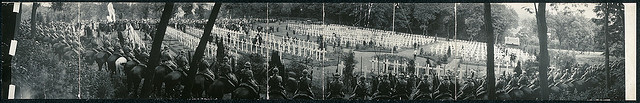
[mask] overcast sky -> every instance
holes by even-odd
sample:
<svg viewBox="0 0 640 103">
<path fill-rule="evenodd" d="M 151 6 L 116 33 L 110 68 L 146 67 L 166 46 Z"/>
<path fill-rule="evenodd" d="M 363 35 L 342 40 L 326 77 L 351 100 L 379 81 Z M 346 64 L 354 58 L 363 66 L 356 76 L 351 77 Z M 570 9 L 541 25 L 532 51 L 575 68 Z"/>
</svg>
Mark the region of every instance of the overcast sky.
<svg viewBox="0 0 640 103">
<path fill-rule="evenodd" d="M 514 9 L 520 18 L 535 18 L 535 15 L 532 13 L 527 12 L 524 8 L 523 10 L 522 7 L 531 8 L 533 9 L 534 8 L 534 4 L 532 3 L 501 3 L 513 9 Z M 596 17 L 596 13 L 593 10 L 596 4 L 594 3 L 579 3 L 582 4 L 587 4 L 587 6 L 579 6 L 575 8 L 571 8 L 574 10 L 579 9 L 585 10 L 584 13 L 581 13 L 587 18 L 594 18 Z M 548 10 L 550 10 L 549 3 L 547 5 L 547 11 L 549 12 L 553 12 Z"/>
</svg>

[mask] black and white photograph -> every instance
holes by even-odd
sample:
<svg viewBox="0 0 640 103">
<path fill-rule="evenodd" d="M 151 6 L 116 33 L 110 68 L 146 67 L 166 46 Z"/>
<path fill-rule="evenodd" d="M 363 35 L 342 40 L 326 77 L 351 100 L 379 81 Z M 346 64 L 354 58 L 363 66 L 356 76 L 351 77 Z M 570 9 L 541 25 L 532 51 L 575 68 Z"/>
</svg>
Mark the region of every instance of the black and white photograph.
<svg viewBox="0 0 640 103">
<path fill-rule="evenodd" d="M 636 33 L 636 3 L 384 3 L 247 3 L 203 2 L 2 2 L 2 99 L 175 99 L 198 100 L 552 100 L 575 101 L 615 101 L 636 100 L 635 71 L 635 36 L 628 38 Z M 624 65 L 630 61 L 628 56 L 632 56 L 632 66 Z"/>
</svg>

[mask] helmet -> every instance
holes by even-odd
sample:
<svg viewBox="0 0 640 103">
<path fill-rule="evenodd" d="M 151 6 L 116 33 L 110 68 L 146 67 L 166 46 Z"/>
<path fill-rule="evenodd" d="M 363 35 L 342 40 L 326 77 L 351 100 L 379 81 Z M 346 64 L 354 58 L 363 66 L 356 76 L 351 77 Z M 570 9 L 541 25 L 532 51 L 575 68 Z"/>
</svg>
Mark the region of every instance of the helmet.
<svg viewBox="0 0 640 103">
<path fill-rule="evenodd" d="M 339 73 L 335 73 L 333 74 L 334 78 L 339 78 L 340 76 L 340 74 Z"/>
<path fill-rule="evenodd" d="M 249 62 L 245 62 L 244 66 L 246 67 L 250 67 L 251 65 L 251 63 Z"/>
<path fill-rule="evenodd" d="M 223 62 L 226 62 L 224 63 L 229 62 L 229 58 L 225 56 L 223 59 Z"/>
<path fill-rule="evenodd" d="M 306 76 L 307 75 L 309 74 L 309 71 L 306 69 L 305 68 L 302 72 L 302 74 Z"/>
<path fill-rule="evenodd" d="M 276 67 L 272 69 L 272 71 L 274 74 L 278 74 L 279 72 L 278 68 Z"/>
</svg>

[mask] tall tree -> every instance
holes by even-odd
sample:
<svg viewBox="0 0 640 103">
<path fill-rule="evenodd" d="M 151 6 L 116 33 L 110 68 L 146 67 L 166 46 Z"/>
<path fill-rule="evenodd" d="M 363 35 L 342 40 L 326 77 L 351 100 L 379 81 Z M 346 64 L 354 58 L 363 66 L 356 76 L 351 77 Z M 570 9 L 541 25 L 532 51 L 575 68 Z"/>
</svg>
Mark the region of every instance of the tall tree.
<svg viewBox="0 0 640 103">
<path fill-rule="evenodd" d="M 538 27 L 538 35 L 540 47 L 540 53 L 538 57 L 538 61 L 540 64 L 538 70 L 539 68 L 539 74 L 538 74 L 540 82 L 540 98 L 543 100 L 547 100 L 549 97 L 548 86 L 547 79 L 548 75 L 547 75 L 549 64 L 549 57 L 547 43 L 547 38 L 548 40 L 547 33 L 547 25 L 545 12 L 546 8 L 546 4 L 547 3 L 543 2 L 538 4 L 537 13 L 536 11 L 536 16 Z"/>
<path fill-rule="evenodd" d="M 572 46 L 571 44 L 567 45 L 563 45 L 564 42 L 568 42 L 570 43 L 575 42 L 571 40 L 578 40 L 575 38 L 583 37 L 585 36 L 580 35 L 579 37 L 575 37 L 578 35 L 575 32 L 579 30 L 585 30 L 581 28 L 580 27 L 586 26 L 584 25 L 583 25 L 579 27 L 575 27 L 585 19 L 579 17 L 583 15 L 579 15 L 585 11 L 581 9 L 577 9 L 580 6 L 584 6 L 582 5 L 577 4 L 557 3 L 551 3 L 550 5 L 549 3 L 550 9 L 550 10 L 555 11 L 555 14 L 546 13 L 549 16 L 548 19 L 550 30 L 550 31 L 554 37 L 558 40 L 558 44 L 559 48 L 564 49 L 566 49 Z M 588 28 L 591 29 L 593 28 Z"/>
<path fill-rule="evenodd" d="M 143 76 L 147 79 L 144 80 L 145 84 L 144 82 L 142 89 L 142 92 L 140 96 L 142 98 L 148 98 L 151 93 L 152 88 L 153 88 L 150 82 L 155 79 L 154 78 L 155 74 L 150 72 L 154 71 L 155 67 L 160 63 L 159 59 L 160 55 L 160 51 L 168 23 L 171 16 L 174 4 L 173 2 L 167 2 L 169 3 L 165 3 L 160 22 L 156 29 L 157 31 L 154 38 L 153 37 L 152 48 L 150 54 L 150 59 L 147 66 L 149 66 L 143 70 L 147 72 L 147 75 Z"/>
<path fill-rule="evenodd" d="M 618 57 L 624 56 L 624 5 L 621 3 L 601 3 L 596 5 L 594 11 L 598 17 L 591 20 L 597 25 L 602 26 L 607 23 L 604 22 L 608 20 L 608 33 L 604 33 L 604 30 L 599 31 L 596 36 L 596 42 L 599 46 L 598 47 L 599 49 L 610 48 L 610 55 Z M 610 40 L 605 40 L 608 42 L 604 42 L 604 37 L 606 37 Z M 604 46 L 605 43 L 607 43 L 611 46 Z M 604 17 L 608 17 L 608 19 L 604 19 Z M 608 14 L 609 16 L 604 15 Z M 605 11 L 608 10 L 608 12 Z"/>
<path fill-rule="evenodd" d="M 213 8 L 213 9 L 210 14 L 209 18 L 206 25 L 205 26 L 205 31 L 200 40 L 198 47 L 197 47 L 192 60 L 191 61 L 190 67 L 196 67 L 193 69 L 188 70 L 187 81 L 185 88 L 183 92 L 182 98 L 185 99 L 190 98 L 194 80 L 195 75 L 199 68 L 202 59 L 204 55 L 205 46 L 206 48 L 209 40 L 210 41 L 211 30 L 213 29 L 213 25 L 215 22 L 217 18 L 217 16 L 220 10 L 221 4 L 222 3 L 216 3 Z"/>
<path fill-rule="evenodd" d="M 452 18 L 453 10 L 453 4 L 437 3 L 425 3 L 423 4 L 414 4 L 415 8 L 412 13 L 415 20 L 418 25 L 418 26 L 422 31 L 425 34 L 434 34 L 435 37 L 436 35 L 440 33 L 444 33 L 443 30 L 444 24 L 453 20 L 447 19 L 444 18 Z"/>
<path fill-rule="evenodd" d="M 55 11 L 61 11 L 65 9 L 63 7 L 65 3 L 61 2 L 55 2 L 51 3 L 51 9 Z"/>
<path fill-rule="evenodd" d="M 595 35 L 594 31 L 597 29 L 595 23 L 589 21 L 581 15 L 580 16 L 578 12 L 574 14 L 548 14 L 549 32 L 558 40 L 558 44 L 551 44 L 554 45 L 559 45 L 555 48 L 567 49 L 574 48 L 587 48 L 591 46 L 580 46 L 587 41 L 591 41 L 593 36 Z"/>
<path fill-rule="evenodd" d="M 619 57 L 625 56 L 624 55 L 624 6 L 622 3 L 601 3 L 597 4 L 594 10 L 599 18 L 591 20 L 598 25 L 603 25 L 603 30 L 598 32 L 596 36 L 596 43 L 599 45 L 598 48 L 603 48 L 605 49 L 604 53 L 605 57 L 605 68 L 607 72 L 606 83 L 606 88 L 610 88 L 611 84 L 612 84 L 610 76 L 610 72 L 612 68 L 610 66 L 610 56 Z M 611 93 L 607 92 L 607 97 L 609 93 Z M 604 40 L 601 39 L 604 38 Z M 604 46 L 601 45 L 604 44 Z"/>
<path fill-rule="evenodd" d="M 480 35 L 483 31 L 482 26 L 484 23 L 482 17 L 482 4 L 467 3 L 463 3 L 458 6 L 457 13 L 458 24 L 457 28 L 458 34 L 458 38 L 463 39 L 471 40 L 475 40 L 484 42 L 486 36 Z M 504 37 L 509 34 L 508 30 L 516 28 L 518 25 L 517 17 L 518 18 L 517 14 L 514 10 L 509 8 L 505 5 L 499 4 L 494 4 L 492 8 L 491 16 L 494 21 L 492 26 L 494 26 L 494 33 L 496 37 L 497 43 L 504 43 Z"/>
<path fill-rule="evenodd" d="M 36 20 L 37 8 L 40 6 L 39 3 L 35 3 L 35 1 L 32 6 L 31 15 L 30 25 L 31 31 L 31 35 L 35 35 L 36 34 L 35 31 L 36 28 L 35 27 Z"/>
<path fill-rule="evenodd" d="M 344 79 L 343 79 L 345 83 L 347 83 L 351 86 L 356 82 L 353 82 L 353 81 L 355 77 L 353 75 L 353 71 L 355 68 L 355 63 L 356 65 L 357 61 L 355 61 L 354 53 L 355 52 L 352 51 L 348 52 L 344 60 L 344 64 L 345 66 L 343 70 Z"/>
<path fill-rule="evenodd" d="M 486 21 L 485 26 L 484 24 L 487 37 L 487 63 L 486 61 L 487 68 L 486 72 L 487 76 L 486 78 L 487 80 L 487 84 L 486 86 L 488 94 L 488 99 L 491 100 L 495 100 L 496 98 L 495 94 L 496 94 L 495 86 L 494 61 L 494 42 L 495 42 L 493 30 L 494 29 L 492 23 L 493 21 L 491 15 L 491 4 L 489 3 L 484 3 L 484 21 Z"/>
</svg>

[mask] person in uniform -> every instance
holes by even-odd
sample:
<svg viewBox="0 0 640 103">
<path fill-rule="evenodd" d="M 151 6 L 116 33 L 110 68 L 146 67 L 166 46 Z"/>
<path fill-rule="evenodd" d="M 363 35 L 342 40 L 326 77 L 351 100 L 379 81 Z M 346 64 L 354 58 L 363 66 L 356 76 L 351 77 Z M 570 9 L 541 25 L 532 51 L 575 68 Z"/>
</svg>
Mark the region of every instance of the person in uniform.
<svg viewBox="0 0 640 103">
<path fill-rule="evenodd" d="M 251 71 L 251 63 L 249 62 L 245 62 L 244 67 L 244 68 L 240 70 L 240 72 L 238 76 L 242 78 L 240 78 L 239 77 L 240 81 L 246 81 L 243 79 L 247 79 L 246 77 L 249 75 L 245 73 L 249 72 L 247 71 Z"/>
<path fill-rule="evenodd" d="M 380 82 L 377 88 L 378 88 L 378 93 L 375 94 L 377 95 L 387 95 L 387 96 L 391 94 L 390 81 L 388 75 L 384 74 L 383 77 Z"/>
<path fill-rule="evenodd" d="M 390 73 L 388 77 L 389 77 L 388 79 L 390 82 L 389 89 L 390 87 L 390 92 L 391 94 L 395 94 L 396 90 L 395 86 L 396 87 L 398 82 L 396 81 L 398 81 L 397 76 L 396 74 L 391 74 L 391 72 L 388 73 Z"/>
<path fill-rule="evenodd" d="M 301 81 L 298 84 L 298 89 L 295 93 L 295 94 L 306 93 L 312 97 L 313 97 L 313 93 L 311 91 L 311 81 L 309 71 L 306 69 L 305 68 L 302 72 L 302 75 L 299 80 Z"/>
<path fill-rule="evenodd" d="M 371 88 L 372 88 L 370 92 L 371 93 L 377 93 L 378 91 L 378 86 L 380 83 L 380 77 L 378 75 L 374 76 L 372 74 L 372 81 L 371 81 L 372 83 Z"/>
<path fill-rule="evenodd" d="M 330 83 L 329 88 L 329 92 L 330 92 L 328 97 L 331 97 L 329 98 L 336 96 L 337 98 L 341 98 L 344 97 L 343 88 L 342 88 L 344 83 L 341 81 L 340 80 L 340 74 L 338 73 L 334 73 L 333 78 L 333 79 Z"/>
<path fill-rule="evenodd" d="M 405 97 L 408 97 L 409 91 L 408 86 L 408 82 L 406 80 L 406 76 L 404 74 L 400 74 L 398 79 L 396 83 L 397 83 L 395 87 L 396 92 L 394 94 L 399 98 L 404 99 L 408 99 Z"/>
<path fill-rule="evenodd" d="M 408 86 L 407 88 L 410 89 L 414 89 L 417 84 L 417 76 L 414 74 L 412 74 L 410 78 L 409 76 L 408 80 L 407 78 Z"/>
<path fill-rule="evenodd" d="M 282 84 L 283 80 L 283 79 L 279 74 L 278 75 L 279 71 L 277 67 L 270 70 L 272 71 L 271 75 L 268 80 L 269 89 L 268 94 L 279 94 L 283 96 L 285 95 L 284 88 L 281 84 Z"/>
<path fill-rule="evenodd" d="M 236 85 L 238 81 L 235 75 L 235 74 L 232 73 L 232 68 L 230 64 L 226 63 L 225 63 L 223 67 L 220 69 L 223 69 L 219 72 L 221 72 L 221 75 L 219 76 L 222 80 L 226 80 L 233 86 L 231 87 L 235 87 L 238 85 Z M 225 57 L 227 60 L 229 59 Z"/>
<path fill-rule="evenodd" d="M 247 69 L 243 70 L 243 75 L 246 76 L 243 80 L 242 84 L 243 83 L 246 83 L 253 87 L 254 89 L 258 89 L 257 83 L 254 78 L 253 73 L 254 72 L 250 69 Z"/>
<path fill-rule="evenodd" d="M 190 68 L 189 61 L 187 58 L 187 55 L 185 51 L 182 51 L 178 57 L 175 59 L 177 59 L 176 63 L 177 61 L 176 65 L 182 68 L 182 70 L 187 71 L 189 71 Z"/>
<path fill-rule="evenodd" d="M 418 91 L 421 93 L 418 95 L 428 95 L 426 94 L 431 92 L 431 88 L 430 87 L 431 81 L 429 81 L 430 79 L 429 80 L 429 75 L 427 74 L 425 74 L 418 84 Z"/>
<path fill-rule="evenodd" d="M 214 80 L 215 75 L 214 74 L 209 68 L 213 65 L 210 65 L 209 61 L 203 58 L 201 61 L 200 66 L 200 68 L 197 73 L 203 74 L 209 78 L 211 78 L 211 80 Z"/>
<path fill-rule="evenodd" d="M 356 86 L 353 92 L 355 94 L 354 97 L 362 97 L 362 99 L 364 99 L 369 96 L 369 92 L 368 87 L 369 87 L 367 83 L 365 81 L 366 78 L 363 76 L 361 76 L 358 81 Z"/>
<path fill-rule="evenodd" d="M 253 71 L 249 68 L 251 68 L 251 64 L 248 62 L 245 63 L 245 68 L 241 70 L 241 77 L 240 81 L 241 85 L 244 84 L 248 85 L 252 90 L 251 92 L 253 92 L 255 94 L 259 94 L 258 91 L 259 88 L 258 87 L 257 83 L 254 79 L 253 75 Z M 260 96 L 256 96 L 254 97 L 258 97 Z M 253 99 L 257 99 L 259 98 L 255 98 Z"/>
<path fill-rule="evenodd" d="M 162 54 L 161 58 L 161 62 L 168 61 L 172 60 L 173 58 L 173 57 L 169 52 L 170 49 L 169 48 L 165 46 L 162 51 L 161 54 Z"/>
<path fill-rule="evenodd" d="M 217 76 L 222 76 L 227 72 L 224 70 L 229 70 L 230 73 L 231 71 L 231 67 L 229 63 L 229 59 L 228 57 L 224 57 L 218 64 L 219 65 L 215 67 L 219 67 L 218 70 L 214 70 L 215 73 L 217 73 Z"/>
</svg>

